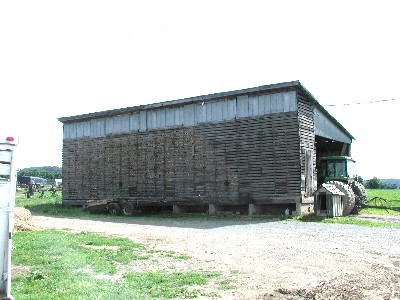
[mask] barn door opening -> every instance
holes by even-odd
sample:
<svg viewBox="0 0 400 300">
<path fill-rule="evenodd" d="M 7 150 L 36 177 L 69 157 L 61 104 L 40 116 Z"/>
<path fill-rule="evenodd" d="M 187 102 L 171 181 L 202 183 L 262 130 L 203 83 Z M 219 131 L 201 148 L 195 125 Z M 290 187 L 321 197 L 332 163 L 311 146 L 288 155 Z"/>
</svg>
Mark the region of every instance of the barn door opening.
<svg viewBox="0 0 400 300">
<path fill-rule="evenodd" d="M 314 159 L 313 150 L 307 149 L 305 149 L 305 196 L 307 197 L 311 197 L 313 193 L 314 183 Z"/>
</svg>

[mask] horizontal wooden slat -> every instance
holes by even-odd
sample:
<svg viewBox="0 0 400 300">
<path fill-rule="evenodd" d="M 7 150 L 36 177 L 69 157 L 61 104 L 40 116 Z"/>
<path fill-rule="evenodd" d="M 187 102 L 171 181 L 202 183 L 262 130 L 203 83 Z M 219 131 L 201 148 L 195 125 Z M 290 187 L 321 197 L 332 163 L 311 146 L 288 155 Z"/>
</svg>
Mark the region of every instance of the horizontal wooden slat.
<svg viewBox="0 0 400 300">
<path fill-rule="evenodd" d="M 157 199 L 173 202 L 198 201 L 217 203 L 249 203 L 255 199 L 260 203 L 276 196 L 300 194 L 300 176 L 303 165 L 300 147 L 301 131 L 305 131 L 307 135 L 306 140 L 311 139 L 311 122 L 301 121 L 310 117 L 306 113 L 299 121 L 297 111 L 225 122 L 213 123 L 205 123 L 192 127 L 182 127 L 171 129 L 130 133 L 106 137 L 71 139 L 64 140 L 63 159 L 63 199 L 69 201 L 87 199 L 101 199 L 117 197 L 137 197 Z"/>
</svg>

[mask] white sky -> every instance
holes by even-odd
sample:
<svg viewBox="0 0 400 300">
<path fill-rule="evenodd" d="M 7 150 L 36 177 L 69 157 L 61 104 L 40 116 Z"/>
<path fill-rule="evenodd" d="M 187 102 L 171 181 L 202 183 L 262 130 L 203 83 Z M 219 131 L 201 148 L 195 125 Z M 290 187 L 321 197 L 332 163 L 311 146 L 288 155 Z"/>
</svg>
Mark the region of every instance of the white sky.
<svg viewBox="0 0 400 300">
<path fill-rule="evenodd" d="M 56 118 L 110 109 L 119 108 L 295 80 L 299 80 L 316 98 L 356 139 L 353 143 L 353 156 L 357 161 L 358 172 L 365 180 L 375 176 L 382 178 L 400 178 L 399 145 L 400 79 L 399 1 L 207 1 L 98 1 L 73 0 L 25 1 L 0 1 L 0 131 L 20 136 L 18 167 L 54 165 L 61 166 L 62 156 L 62 125 Z M 397 99 L 394 101 L 366 104 L 383 99 Z"/>
</svg>

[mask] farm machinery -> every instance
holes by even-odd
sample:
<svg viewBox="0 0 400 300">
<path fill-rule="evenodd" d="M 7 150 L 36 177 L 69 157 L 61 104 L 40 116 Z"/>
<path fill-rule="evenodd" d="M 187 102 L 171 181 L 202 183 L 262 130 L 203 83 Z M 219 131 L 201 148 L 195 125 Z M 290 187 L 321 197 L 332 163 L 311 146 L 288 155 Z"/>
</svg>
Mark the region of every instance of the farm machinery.
<svg viewBox="0 0 400 300">
<path fill-rule="evenodd" d="M 356 214 L 367 204 L 367 195 L 365 187 L 357 180 L 359 178 L 354 173 L 354 165 L 355 161 L 350 157 L 346 156 L 324 156 L 319 159 L 318 174 L 317 183 L 318 181 L 318 187 L 324 183 L 333 185 L 344 194 L 343 199 L 343 215 Z"/>
</svg>

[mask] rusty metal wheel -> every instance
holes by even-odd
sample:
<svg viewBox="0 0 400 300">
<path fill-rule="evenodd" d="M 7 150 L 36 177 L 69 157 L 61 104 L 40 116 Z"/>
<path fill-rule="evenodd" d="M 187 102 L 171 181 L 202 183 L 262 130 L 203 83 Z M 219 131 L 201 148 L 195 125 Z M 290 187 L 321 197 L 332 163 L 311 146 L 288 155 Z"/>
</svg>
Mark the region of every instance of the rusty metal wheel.
<svg viewBox="0 0 400 300">
<path fill-rule="evenodd" d="M 125 202 L 121 204 L 122 215 L 125 216 L 132 216 L 136 211 L 137 213 L 137 209 L 135 209 L 134 205 L 128 202 Z"/>
<path fill-rule="evenodd" d="M 116 203 L 112 203 L 108 204 L 108 212 L 112 215 L 121 215 L 122 210 L 120 205 Z"/>
</svg>

